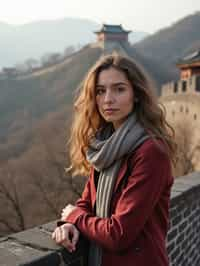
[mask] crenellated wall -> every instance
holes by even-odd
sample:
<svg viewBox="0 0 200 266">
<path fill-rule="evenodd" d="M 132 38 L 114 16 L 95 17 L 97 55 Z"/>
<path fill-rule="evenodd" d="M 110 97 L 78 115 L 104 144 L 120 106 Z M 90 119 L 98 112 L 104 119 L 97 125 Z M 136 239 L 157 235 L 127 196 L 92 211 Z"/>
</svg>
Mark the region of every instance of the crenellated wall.
<svg viewBox="0 0 200 266">
<path fill-rule="evenodd" d="M 185 80 L 181 80 L 169 82 L 163 85 L 161 89 L 161 95 L 162 97 L 169 96 L 173 96 L 181 94 L 195 94 L 200 92 L 200 75 L 197 76 L 195 75 Z"/>
<path fill-rule="evenodd" d="M 200 172 L 195 172 L 185 176 L 176 178 L 172 191 L 171 196 L 170 221 L 170 227 L 167 239 L 167 246 L 170 262 L 170 266 L 200 266 Z M 77 251 L 71 254 L 59 246 L 55 245 L 54 241 L 51 240 L 51 233 L 57 224 L 54 222 L 15 234 L 13 234 L 0 239 L 0 266 L 62 266 L 66 265 L 73 266 L 83 266 L 87 265 L 87 261 L 84 256 L 87 250 L 87 243 L 83 238 L 79 243 Z"/>
</svg>

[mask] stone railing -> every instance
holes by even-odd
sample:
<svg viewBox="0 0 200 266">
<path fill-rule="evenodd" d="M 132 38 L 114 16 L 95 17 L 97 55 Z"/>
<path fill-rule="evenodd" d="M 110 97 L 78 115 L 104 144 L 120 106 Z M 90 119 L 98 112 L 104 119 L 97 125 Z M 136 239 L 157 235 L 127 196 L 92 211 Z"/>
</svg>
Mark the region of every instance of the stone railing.
<svg viewBox="0 0 200 266">
<path fill-rule="evenodd" d="M 85 239 L 80 239 L 76 251 L 72 253 L 68 252 L 66 249 L 59 246 L 51 239 L 51 235 L 56 226 L 56 222 L 52 222 L 47 224 L 14 234 L 4 237 L 0 238 L 0 265 L 3 266 L 63 266 L 67 265 L 72 266 L 83 266 L 87 265 L 87 259 L 85 255 L 87 251 L 88 244 Z"/>
<path fill-rule="evenodd" d="M 167 239 L 167 247 L 171 266 L 200 266 L 200 173 L 195 172 L 186 176 L 177 178 L 173 186 L 171 197 L 170 220 L 170 228 Z M 58 246 L 51 239 L 51 233 L 57 224 L 53 222 L 35 228 L 10 235 L 6 237 L 0 238 L 0 266 L 62 266 L 66 265 L 73 266 L 87 266 L 87 260 L 86 256 L 88 243 L 83 239 L 80 240 L 77 249 L 74 253 L 69 253 L 65 249 Z"/>
</svg>

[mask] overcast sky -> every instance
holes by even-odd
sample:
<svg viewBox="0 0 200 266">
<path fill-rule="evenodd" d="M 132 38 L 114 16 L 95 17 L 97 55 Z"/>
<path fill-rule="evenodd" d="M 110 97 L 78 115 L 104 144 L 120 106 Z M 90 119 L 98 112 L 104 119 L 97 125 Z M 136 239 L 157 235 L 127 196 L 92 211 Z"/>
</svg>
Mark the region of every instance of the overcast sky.
<svg viewBox="0 0 200 266">
<path fill-rule="evenodd" d="M 152 33 L 164 27 L 170 26 L 171 24 L 184 17 L 197 11 L 200 11 L 200 0 L 155 0 L 120 0 L 122 1 L 114 0 L 47 0 L 0 0 L 0 21 L 12 24 L 21 24 L 37 20 L 56 19 L 66 17 L 76 17 L 89 19 L 99 23 L 122 24 L 127 29 Z"/>
</svg>

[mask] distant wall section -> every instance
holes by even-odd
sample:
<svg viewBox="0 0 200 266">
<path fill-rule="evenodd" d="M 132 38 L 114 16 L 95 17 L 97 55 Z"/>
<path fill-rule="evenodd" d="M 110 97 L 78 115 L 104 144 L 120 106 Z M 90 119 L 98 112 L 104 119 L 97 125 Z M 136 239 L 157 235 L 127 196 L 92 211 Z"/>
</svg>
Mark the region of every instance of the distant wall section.
<svg viewBox="0 0 200 266">
<path fill-rule="evenodd" d="M 164 84 L 161 89 L 161 95 L 162 97 L 169 96 L 177 95 L 184 94 L 182 95 L 189 94 L 193 94 L 200 93 L 200 76 L 194 76 L 196 75 L 192 76 L 186 80 L 179 80 L 175 82 L 174 81 Z"/>
</svg>

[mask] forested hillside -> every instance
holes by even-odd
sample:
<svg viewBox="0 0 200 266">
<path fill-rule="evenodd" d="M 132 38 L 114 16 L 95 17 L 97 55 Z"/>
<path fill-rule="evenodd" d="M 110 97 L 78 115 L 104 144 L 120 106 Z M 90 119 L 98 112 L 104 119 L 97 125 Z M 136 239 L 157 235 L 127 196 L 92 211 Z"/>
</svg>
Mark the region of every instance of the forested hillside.
<svg viewBox="0 0 200 266">
<path fill-rule="evenodd" d="M 197 12 L 194 14 L 186 17 L 178 21 L 169 27 L 165 28 L 146 38 L 133 46 L 138 52 L 147 57 L 151 60 L 152 59 L 156 60 L 161 66 L 165 65 L 165 67 L 169 69 L 173 72 L 177 74 L 175 63 L 181 58 L 187 54 L 195 49 L 200 49 L 200 37 L 199 33 L 200 23 L 200 12 Z"/>
</svg>

